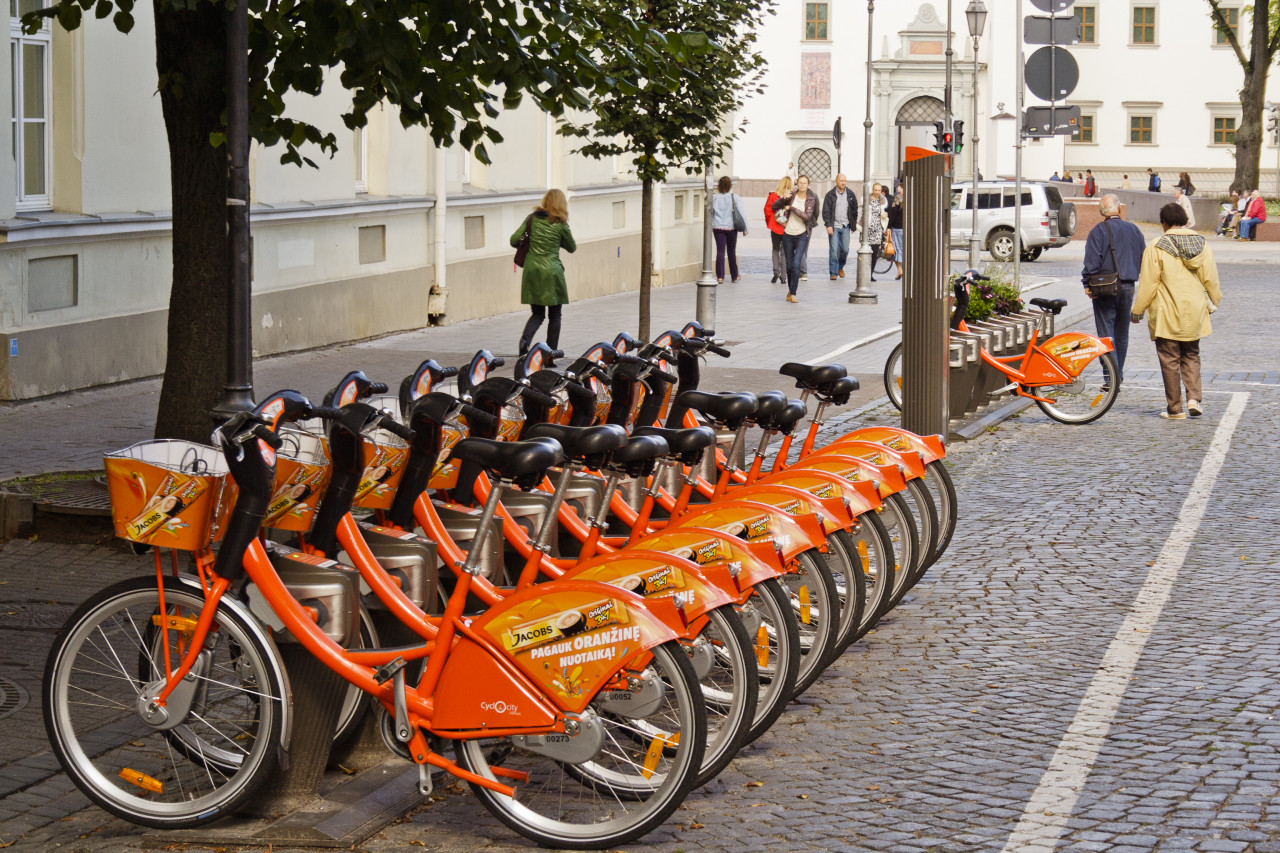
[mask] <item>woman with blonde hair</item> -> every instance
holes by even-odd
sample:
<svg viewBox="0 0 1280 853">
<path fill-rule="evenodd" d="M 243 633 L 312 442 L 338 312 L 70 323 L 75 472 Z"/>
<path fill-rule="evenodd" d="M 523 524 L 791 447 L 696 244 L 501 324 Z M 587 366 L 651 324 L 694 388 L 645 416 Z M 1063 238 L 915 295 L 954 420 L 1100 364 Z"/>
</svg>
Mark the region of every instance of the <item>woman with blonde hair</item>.
<svg viewBox="0 0 1280 853">
<path fill-rule="evenodd" d="M 784 223 L 779 221 L 777 214 L 773 209 L 773 204 L 781 197 L 790 195 L 792 191 L 792 179 L 788 176 L 784 176 L 778 183 L 774 191 L 769 194 L 764 205 L 765 220 L 770 232 L 772 244 L 772 256 L 773 276 L 770 283 L 776 283 L 787 278 L 787 267 L 782 238 L 784 229 Z"/>
<path fill-rule="evenodd" d="M 557 350 L 561 326 L 561 306 L 569 301 L 564 269 L 560 257 L 561 247 L 571 253 L 576 251 L 576 243 L 569 227 L 566 196 L 560 189 L 549 189 L 541 202 L 512 235 L 509 242 L 512 247 L 518 246 L 525 233 L 529 232 L 529 247 L 523 268 L 521 302 L 531 306 L 531 314 L 519 342 L 519 353 L 522 357 L 531 347 L 533 337 L 545 318 L 549 318 L 546 344 Z"/>
</svg>

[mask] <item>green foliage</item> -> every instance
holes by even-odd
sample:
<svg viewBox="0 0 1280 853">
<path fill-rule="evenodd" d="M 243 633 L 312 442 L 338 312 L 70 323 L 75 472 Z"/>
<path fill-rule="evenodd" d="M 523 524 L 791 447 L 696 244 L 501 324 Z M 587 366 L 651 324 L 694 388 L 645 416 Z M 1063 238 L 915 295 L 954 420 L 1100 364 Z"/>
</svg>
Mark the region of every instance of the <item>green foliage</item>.
<svg viewBox="0 0 1280 853">
<path fill-rule="evenodd" d="M 350 129 L 365 126 L 367 112 L 383 101 L 397 105 L 403 126 L 426 125 L 437 144 L 460 143 L 488 163 L 483 141 L 501 142 L 501 136 L 491 125 L 500 108 L 515 108 L 526 96 L 554 116 L 568 109 L 587 109 L 593 96 L 633 88 L 640 79 L 661 79 L 689 55 L 686 39 L 669 40 L 633 15 L 633 8 L 584 0 L 249 0 L 250 134 L 263 145 L 283 145 L 282 162 L 314 164 L 300 153 L 309 144 L 331 155 L 337 148 L 336 136 L 286 114 L 285 101 L 289 92 L 319 94 L 328 72 L 341 67 L 339 83 L 351 93 L 352 107 L 342 118 Z M 31 32 L 46 18 L 55 18 L 68 31 L 81 25 L 85 12 L 100 20 L 109 17 L 120 32 L 132 30 L 134 0 L 57 0 L 47 7 L 24 16 L 23 25 Z M 159 16 L 210 3 L 231 7 L 231 0 L 153 0 Z M 181 98 L 183 81 L 161 75 L 159 87 Z"/>
<path fill-rule="evenodd" d="M 1009 315 L 1023 310 L 1024 304 L 1019 291 L 1012 281 L 1012 271 L 1008 264 L 990 264 L 984 273 L 990 281 L 976 283 L 971 287 L 969 304 L 965 319 L 969 321 L 980 322 L 987 320 L 993 315 Z M 959 276 L 953 276 L 953 281 Z"/>
<path fill-rule="evenodd" d="M 630 8 L 656 33 L 665 33 L 667 48 L 657 54 L 667 73 L 656 76 L 638 74 L 619 56 L 600 63 L 603 75 L 617 84 L 601 92 L 591 103 L 592 114 L 565 123 L 559 131 L 564 135 L 588 140 L 577 150 L 591 157 L 629 155 L 641 181 L 663 181 L 671 169 L 682 168 L 688 173 L 721 161 L 734 136 L 724 124 L 743 104 L 745 96 L 761 93 L 765 59 L 755 51 L 756 32 L 766 15 L 774 14 L 770 0 L 635 0 Z"/>
</svg>

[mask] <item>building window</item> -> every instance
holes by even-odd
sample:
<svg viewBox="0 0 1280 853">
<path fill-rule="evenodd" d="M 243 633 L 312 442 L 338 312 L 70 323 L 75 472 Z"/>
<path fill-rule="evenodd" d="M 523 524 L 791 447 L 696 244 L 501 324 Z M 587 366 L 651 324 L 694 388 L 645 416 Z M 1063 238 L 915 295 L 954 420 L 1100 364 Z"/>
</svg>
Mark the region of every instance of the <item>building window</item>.
<svg viewBox="0 0 1280 853">
<path fill-rule="evenodd" d="M 1082 113 L 1077 137 L 1075 141 L 1081 143 L 1096 143 L 1095 130 L 1095 126 L 1096 116 L 1092 114 L 1086 114 Z"/>
<path fill-rule="evenodd" d="M 1239 16 L 1240 10 L 1237 8 L 1222 8 L 1221 11 L 1226 21 L 1228 29 L 1239 39 Z M 1211 18 L 1214 25 L 1215 37 L 1214 44 L 1221 46 L 1226 46 L 1230 44 L 1227 34 L 1218 24 L 1216 16 Z"/>
<path fill-rule="evenodd" d="M 1155 35 L 1155 26 L 1156 8 L 1152 6 L 1138 6 L 1133 8 L 1132 44 L 1139 45 L 1145 44 L 1154 45 L 1156 40 Z"/>
<path fill-rule="evenodd" d="M 1234 145 L 1234 140 L 1236 128 L 1236 119 L 1233 117 L 1215 117 L 1213 120 L 1213 145 Z"/>
<path fill-rule="evenodd" d="M 47 19 L 38 32 L 30 35 L 22 33 L 21 16 L 42 7 L 42 0 L 10 0 L 11 14 L 12 136 L 16 175 L 17 209 L 37 209 L 50 207 L 50 104 L 50 57 L 52 29 Z"/>
<path fill-rule="evenodd" d="M 813 41 L 826 41 L 829 37 L 828 29 L 829 19 L 829 2 L 811 2 L 805 4 L 805 39 Z"/>
<path fill-rule="evenodd" d="M 1074 12 L 1080 26 L 1080 44 L 1096 44 L 1096 6 L 1082 6 L 1076 5 Z"/>
<path fill-rule="evenodd" d="M 679 222 L 685 219 L 686 193 L 678 193 L 674 195 L 673 212 L 673 217 L 674 221 Z"/>
<path fill-rule="evenodd" d="M 1153 144 L 1153 116 L 1147 115 L 1132 115 L 1130 117 L 1129 144 Z"/>
</svg>

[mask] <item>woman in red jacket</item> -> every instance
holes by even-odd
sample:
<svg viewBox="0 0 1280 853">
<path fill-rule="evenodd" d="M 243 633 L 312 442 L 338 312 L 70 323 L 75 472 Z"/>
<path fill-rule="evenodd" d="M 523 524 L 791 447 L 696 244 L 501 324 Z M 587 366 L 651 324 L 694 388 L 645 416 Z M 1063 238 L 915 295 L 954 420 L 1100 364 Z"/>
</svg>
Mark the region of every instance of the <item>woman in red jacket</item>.
<svg viewBox="0 0 1280 853">
<path fill-rule="evenodd" d="M 782 239 L 784 224 L 779 221 L 773 209 L 773 204 L 781 197 L 790 195 L 792 191 L 792 182 L 790 176 L 784 176 L 778 183 L 776 189 L 768 195 L 764 207 L 765 220 L 770 232 L 772 244 L 772 259 L 773 275 L 771 284 L 787 278 L 786 261 L 782 246 Z"/>
<path fill-rule="evenodd" d="M 1256 241 L 1256 224 L 1266 221 L 1266 206 L 1260 190 L 1255 189 L 1251 194 L 1251 198 L 1246 210 L 1245 215 L 1240 224 L 1237 239 Z"/>
</svg>

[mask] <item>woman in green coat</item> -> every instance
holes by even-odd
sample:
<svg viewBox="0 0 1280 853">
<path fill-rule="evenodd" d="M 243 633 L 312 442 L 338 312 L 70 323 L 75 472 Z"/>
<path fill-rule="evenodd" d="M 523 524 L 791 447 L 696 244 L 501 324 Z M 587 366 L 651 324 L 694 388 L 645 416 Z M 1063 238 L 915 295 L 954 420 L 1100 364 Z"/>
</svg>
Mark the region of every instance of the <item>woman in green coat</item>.
<svg viewBox="0 0 1280 853">
<path fill-rule="evenodd" d="M 558 348 L 561 320 L 561 306 L 569 301 L 564 269 L 560 259 L 560 248 L 572 253 L 577 248 L 568 223 L 567 200 L 560 189 L 547 190 L 541 203 L 510 238 L 511 247 L 517 247 L 527 226 L 530 230 L 529 250 L 523 267 L 521 303 L 531 305 L 531 314 L 519 342 L 519 353 L 522 357 L 531 347 L 533 337 L 545 318 L 549 316 L 547 343 L 553 350 Z"/>
</svg>

